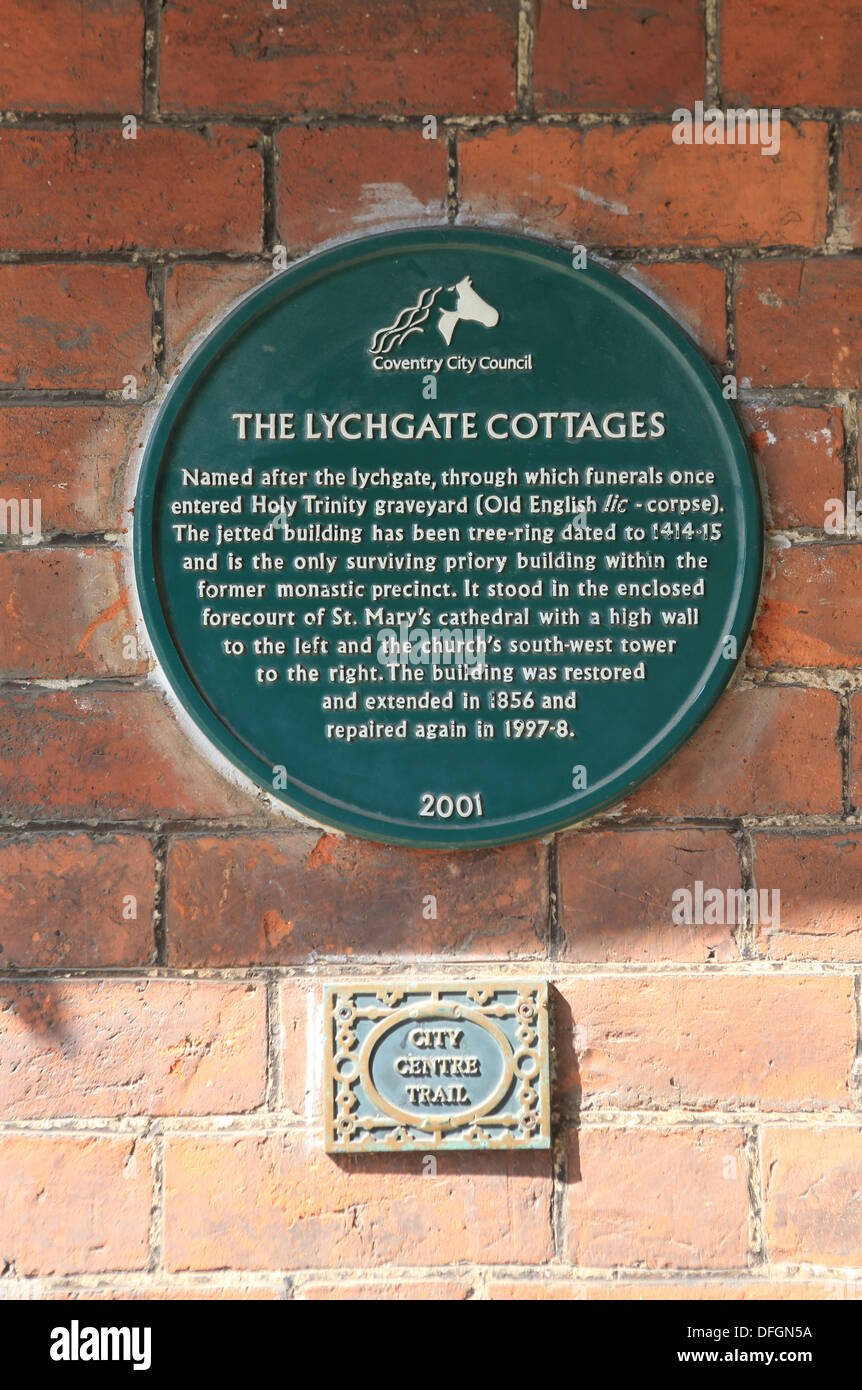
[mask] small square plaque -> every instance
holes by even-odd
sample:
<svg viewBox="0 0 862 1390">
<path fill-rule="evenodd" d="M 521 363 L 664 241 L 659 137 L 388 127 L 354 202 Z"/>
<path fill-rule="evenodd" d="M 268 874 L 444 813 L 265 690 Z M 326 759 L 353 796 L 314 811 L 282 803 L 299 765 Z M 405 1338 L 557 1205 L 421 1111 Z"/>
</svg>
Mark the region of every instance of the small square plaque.
<svg viewBox="0 0 862 1390">
<path fill-rule="evenodd" d="M 550 1103 L 547 984 L 509 980 L 472 982 L 346 984 L 328 988 L 325 997 L 325 1145 L 327 1152 L 348 1153 L 411 1150 L 548 1148 L 550 1144 Z"/>
</svg>

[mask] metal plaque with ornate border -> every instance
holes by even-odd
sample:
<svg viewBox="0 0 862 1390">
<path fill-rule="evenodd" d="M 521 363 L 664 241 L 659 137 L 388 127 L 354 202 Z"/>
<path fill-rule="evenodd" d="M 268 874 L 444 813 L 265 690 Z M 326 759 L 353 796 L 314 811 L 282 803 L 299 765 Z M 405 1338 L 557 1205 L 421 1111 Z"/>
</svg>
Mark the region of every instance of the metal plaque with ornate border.
<svg viewBox="0 0 862 1390">
<path fill-rule="evenodd" d="M 327 988 L 325 999 L 325 1148 L 332 1153 L 432 1150 L 546 1148 L 551 1144 L 547 984 L 504 979 L 500 982 L 348 984 Z"/>
</svg>

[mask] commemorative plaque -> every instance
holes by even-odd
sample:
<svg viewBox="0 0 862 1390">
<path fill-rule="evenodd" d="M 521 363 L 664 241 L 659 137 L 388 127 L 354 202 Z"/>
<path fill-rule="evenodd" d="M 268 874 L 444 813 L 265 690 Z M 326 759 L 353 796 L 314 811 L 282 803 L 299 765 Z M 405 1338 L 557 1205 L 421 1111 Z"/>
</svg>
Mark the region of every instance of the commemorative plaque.
<svg viewBox="0 0 862 1390">
<path fill-rule="evenodd" d="M 324 1010 L 326 1037 L 325 1094 L 325 1146 L 328 1152 L 356 1153 L 399 1150 L 547 1148 L 550 1142 L 550 1115 L 547 984 L 505 981 L 496 983 L 380 984 L 339 986 L 327 989 Z"/>
<path fill-rule="evenodd" d="M 672 754 L 718 699 L 745 644 L 756 602 L 762 559 L 760 500 L 743 436 L 719 385 L 694 346 L 661 310 L 624 280 L 593 264 L 577 270 L 564 250 L 518 236 L 451 228 L 393 233 L 355 241 L 298 263 L 243 300 L 197 351 L 165 399 L 145 453 L 134 512 L 136 573 L 143 613 L 167 678 L 203 732 L 249 777 L 312 820 L 390 843 L 438 847 L 491 845 L 554 831 L 622 798 Z"/>
</svg>

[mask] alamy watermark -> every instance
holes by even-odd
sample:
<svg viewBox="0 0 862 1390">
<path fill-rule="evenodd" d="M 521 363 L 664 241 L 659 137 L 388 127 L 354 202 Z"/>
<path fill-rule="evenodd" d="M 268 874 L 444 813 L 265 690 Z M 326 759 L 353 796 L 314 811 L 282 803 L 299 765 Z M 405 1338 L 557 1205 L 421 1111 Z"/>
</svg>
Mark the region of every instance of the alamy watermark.
<svg viewBox="0 0 862 1390">
<path fill-rule="evenodd" d="M 672 113 L 672 141 L 679 145 L 760 145 L 762 155 L 775 156 L 780 152 L 781 132 L 781 119 L 780 108 L 731 108 L 724 110 L 713 107 L 705 108 L 703 101 L 696 101 L 693 111 L 679 107 Z"/>
<path fill-rule="evenodd" d="M 96 1362 L 131 1362 L 134 1371 L 148 1371 L 152 1363 L 152 1340 L 150 1327 L 108 1326 L 82 1326 L 78 1319 L 72 1319 L 69 1326 L 56 1326 L 51 1333 L 50 1359 L 54 1361 L 73 1362 L 85 1361 Z"/>
<path fill-rule="evenodd" d="M 824 505 L 825 516 L 823 529 L 828 534 L 837 535 L 842 534 L 852 537 L 862 534 L 862 498 L 858 499 L 855 490 L 849 490 L 846 494 L 846 498 L 828 498 Z"/>
<path fill-rule="evenodd" d="M 17 498 L 0 499 L 0 536 L 14 535 L 36 544 L 42 540 L 41 523 L 42 514 L 41 499 Z"/>
<path fill-rule="evenodd" d="M 732 889 L 708 888 L 698 879 L 691 888 L 678 888 L 672 894 L 672 921 L 678 925 L 738 925 L 747 920 L 755 925 L 766 924 L 777 930 L 780 924 L 780 889 Z"/>
<path fill-rule="evenodd" d="M 480 672 L 485 668 L 488 645 L 486 629 L 460 628 L 443 629 L 429 628 L 414 628 L 402 621 L 398 628 L 381 628 L 377 635 L 377 661 L 386 667 L 462 665 Z"/>
</svg>

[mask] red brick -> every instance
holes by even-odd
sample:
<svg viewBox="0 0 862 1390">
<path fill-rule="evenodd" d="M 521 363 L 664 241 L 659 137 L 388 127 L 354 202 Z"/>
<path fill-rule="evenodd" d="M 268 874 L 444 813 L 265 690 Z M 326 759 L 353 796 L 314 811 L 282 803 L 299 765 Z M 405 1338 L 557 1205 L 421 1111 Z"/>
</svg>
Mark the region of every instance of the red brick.
<svg viewBox="0 0 862 1390">
<path fill-rule="evenodd" d="M 737 312 L 740 375 L 743 385 L 764 386 L 792 385 L 830 388 L 855 387 L 862 372 L 862 261 L 839 257 L 801 261 L 773 260 L 745 263 L 740 267 Z"/>
<path fill-rule="evenodd" d="M 194 130 L 139 127 L 135 140 L 126 140 L 119 124 L 115 128 L 0 131 L 0 177 L 5 193 L 0 209 L 0 248 L 20 252 L 166 250 L 241 252 L 259 250 L 262 244 L 262 164 L 255 130 L 217 126 Z"/>
<path fill-rule="evenodd" d="M 857 693 L 851 697 L 850 705 L 851 713 L 850 773 L 851 777 L 851 795 L 857 806 L 862 804 L 862 693 Z"/>
<path fill-rule="evenodd" d="M 467 222 L 508 222 L 525 231 L 531 228 L 564 239 L 584 231 L 589 206 L 578 193 L 582 182 L 582 137 L 579 131 L 563 127 L 503 127 L 478 135 L 458 135 L 458 181 L 461 218 Z"/>
<path fill-rule="evenodd" d="M 843 130 L 843 140 L 840 161 L 838 217 L 841 235 L 846 245 L 859 246 L 862 241 L 862 126 L 847 123 Z"/>
<path fill-rule="evenodd" d="M 340 1279 L 331 1283 L 315 1281 L 304 1285 L 295 1292 L 294 1299 L 308 1301 L 434 1301 L 463 1301 L 470 1295 L 470 1285 L 451 1280 L 426 1280 L 373 1283 L 358 1283 Z"/>
<path fill-rule="evenodd" d="M 5 325 L 4 341 L 0 346 L 0 385 L 52 389 L 122 390 L 125 375 L 135 375 L 139 390 L 150 382 L 152 360 L 151 307 L 146 288 L 146 272 L 141 268 L 79 264 L 52 266 L 37 264 L 8 264 L 0 266 L 0 320 Z"/>
<path fill-rule="evenodd" d="M 153 948 L 152 919 L 154 888 L 154 864 L 151 846 L 142 836 L 122 835 L 93 839 L 83 833 L 0 840 L 0 967 L 104 967 L 145 965 Z M 134 909 L 135 917 L 124 915 Z"/>
<path fill-rule="evenodd" d="M 176 1281 L 166 1284 L 150 1282 L 150 1277 L 138 1277 L 131 1288 L 112 1282 L 100 1281 L 95 1288 L 84 1286 L 59 1291 L 40 1284 L 40 1298 L 58 1301 L 199 1301 L 283 1301 L 286 1297 L 284 1280 L 277 1280 L 267 1283 L 255 1281 L 252 1285 L 242 1288 L 229 1284 L 205 1285 Z M 17 1297 L 26 1296 L 26 1290 L 23 1295 L 16 1292 Z"/>
<path fill-rule="evenodd" d="M 168 273 L 165 312 L 166 338 L 166 361 L 169 372 L 174 370 L 195 338 L 212 328 L 214 320 L 230 308 L 239 298 L 269 277 L 272 272 L 270 267 L 257 264 L 235 264 L 201 265 L 191 263 L 174 266 Z"/>
<path fill-rule="evenodd" d="M 758 834 L 755 838 L 755 875 L 758 888 L 778 889 L 781 895 L 779 927 L 767 923 L 760 928 L 759 939 L 760 949 L 771 959 L 831 961 L 862 960 L 862 837 L 852 831 L 840 834 L 809 836 L 798 834 Z"/>
<path fill-rule="evenodd" d="M 276 11 L 256 0 L 236 0 L 229 8 L 217 0 L 173 0 L 164 13 L 161 70 L 162 110 L 249 111 L 265 113 L 304 112 L 460 113 L 505 111 L 513 107 L 517 0 L 441 0 L 433 6 L 418 6 L 406 0 L 380 0 L 373 6 L 345 6 L 334 0 L 289 0 L 286 9 Z"/>
<path fill-rule="evenodd" d="M 598 125 L 581 132 L 557 127 L 496 130 L 459 141 L 459 187 L 465 220 L 503 219 L 567 239 L 624 246 L 737 246 L 752 242 L 779 245 L 818 245 L 825 235 L 827 147 L 825 123 L 808 122 L 797 128 L 784 126 L 781 155 L 765 158 L 759 146 L 684 146 L 673 144 L 671 125 L 623 126 Z"/>
<path fill-rule="evenodd" d="M 807 0 L 721 0 L 721 86 L 726 104 L 795 106 L 858 106 L 862 100 L 862 38 L 859 27 L 859 11 L 855 0 L 822 0 L 814 6 Z"/>
<path fill-rule="evenodd" d="M 66 677 L 137 674 L 147 670 L 147 663 L 128 642 L 136 640 L 129 605 L 129 588 L 122 571 L 120 555 L 109 550 L 14 550 L 0 553 L 0 606 L 6 619 L 0 628 L 0 670 L 4 677 Z"/>
<path fill-rule="evenodd" d="M 30 0 L 3 0 L 3 38 L 0 44 L 0 87 L 3 108 L 30 111 L 71 111 L 132 113 L 140 110 L 143 42 L 143 16 L 139 0 L 89 0 L 71 14 L 67 0 L 41 0 L 37 6 Z"/>
<path fill-rule="evenodd" d="M 41 502 L 41 527 L 44 535 L 117 529 L 124 525 L 121 489 L 122 466 L 139 419 L 137 408 L 110 406 L 34 406 L 0 408 L 0 499 L 40 498 Z"/>
<path fill-rule="evenodd" d="M 497 1154 L 465 1153 L 437 1155 L 437 1176 L 423 1175 L 421 1154 L 404 1155 L 395 1165 L 389 1155 L 332 1161 L 321 1150 L 319 1137 L 276 1134 L 256 1137 L 169 1138 L 166 1156 L 165 1261 L 170 1270 L 223 1268 L 246 1269 L 399 1265 L 424 1266 L 465 1262 L 540 1264 L 551 1257 L 549 1156 L 545 1153 Z"/>
<path fill-rule="evenodd" d="M 624 277 L 643 290 L 680 323 L 714 362 L 723 363 L 726 356 L 726 311 L 724 270 L 716 266 L 691 262 L 668 262 L 639 267 L 624 272 Z"/>
<path fill-rule="evenodd" d="M 765 1128 L 761 1137 L 764 1199 L 764 1234 L 769 1260 L 849 1265 L 862 1263 L 862 1196 L 858 1178 L 862 1154 L 862 1130 L 839 1128 L 807 1129 L 796 1128 Z"/>
<path fill-rule="evenodd" d="M 837 738 L 839 709 L 835 696 L 829 691 L 794 688 L 741 685 L 724 693 L 714 711 L 660 772 L 620 803 L 627 814 L 690 816 L 707 815 L 727 816 L 835 812 L 841 809 L 841 770 Z"/>
<path fill-rule="evenodd" d="M 79 819 L 211 816 L 254 813 L 258 803 L 231 787 L 198 756 L 155 692 L 137 691 L 78 691 L 35 694 L 10 692 L 0 696 L 0 784 L 6 816 Z"/>
<path fill-rule="evenodd" d="M 844 491 L 844 474 L 841 454 L 844 438 L 841 410 L 837 408 L 747 406 L 746 413 L 749 429 L 749 442 L 765 477 L 767 496 L 766 522 L 779 529 L 805 526 L 824 527 L 826 501 L 830 498 L 842 498 Z"/>
<path fill-rule="evenodd" d="M 544 953 L 547 916 L 546 850 L 537 840 L 488 851 L 456 852 L 413 851 L 307 830 L 284 835 L 176 838 L 169 848 L 167 925 L 171 963 L 179 966 L 295 962 L 321 955 L 375 960 L 394 954 L 413 960 L 430 954 L 462 958 L 517 958 Z M 436 897 L 436 919 L 425 919 L 427 897 Z"/>
<path fill-rule="evenodd" d="M 772 1110 L 846 1106 L 856 1040 L 852 979 L 844 976 L 737 976 L 721 974 L 705 976 L 611 977 L 577 978 L 560 983 L 556 1010 L 557 1102 L 570 1108 L 716 1107 L 759 1106 Z"/>
<path fill-rule="evenodd" d="M 566 1201 L 567 1223 L 567 1258 L 574 1264 L 597 1267 L 638 1265 L 654 1268 L 724 1268 L 745 1265 L 748 1242 L 748 1201 L 743 1135 L 738 1129 L 692 1129 L 668 1132 L 640 1129 L 585 1129 L 570 1136 Z"/>
<path fill-rule="evenodd" d="M 0 1210 L 0 1263 L 14 1266 L 19 1276 L 143 1269 L 147 1265 L 152 1194 L 152 1154 L 150 1144 L 134 1137 L 114 1138 L 23 1133 L 0 1136 L 0 1183 L 5 1197 Z"/>
<path fill-rule="evenodd" d="M 698 0 L 665 0 L 660 8 L 626 0 L 591 0 L 585 9 L 574 11 L 570 0 L 545 0 L 538 6 L 534 59 L 534 86 L 536 106 L 540 110 L 620 111 L 632 108 L 658 110 L 691 105 L 703 92 L 705 48 L 702 8 Z"/>
<path fill-rule="evenodd" d="M 755 665 L 787 667 L 822 667 L 855 668 L 862 662 L 862 547 L 845 545 L 771 548 L 765 575 L 762 604 L 752 637 L 751 662 Z"/>
<path fill-rule="evenodd" d="M 256 1109 L 264 1100 L 266 1071 L 266 1007 L 263 987 L 208 981 L 153 980 L 141 981 L 76 981 L 0 982 L 0 1048 L 4 1061 L 0 1106 L 6 1118 L 51 1118 L 59 1116 L 117 1116 L 127 1114 L 228 1114 Z"/>
<path fill-rule="evenodd" d="M 732 1281 L 712 1279 L 686 1282 L 664 1279 L 652 1281 L 642 1279 L 607 1282 L 596 1279 L 591 1281 L 532 1279 L 505 1282 L 493 1280 L 488 1284 L 488 1296 L 493 1301 L 701 1301 L 766 1301 L 834 1299 L 849 1296 L 841 1292 L 842 1286 L 838 1280 L 816 1282 L 808 1280 L 778 1282 L 766 1279 Z"/>
<path fill-rule="evenodd" d="M 369 127 L 314 129 L 294 125 L 281 131 L 278 141 L 280 164 L 279 235 L 291 253 L 307 250 L 317 243 L 351 232 L 364 234 L 396 222 L 441 222 L 445 220 L 448 146 L 443 134 L 436 140 L 425 140 L 420 130 L 410 128 L 386 129 Z"/>
<path fill-rule="evenodd" d="M 283 1092 L 283 1106 L 297 1116 L 320 1113 L 321 1087 L 318 1069 L 319 1051 L 318 1038 L 322 1038 L 322 994 L 311 986 L 292 981 L 282 983 L 280 994 Z"/>
<path fill-rule="evenodd" d="M 818 245 L 824 237 L 827 194 L 827 135 L 825 123 L 808 122 L 797 128 L 783 126 L 780 155 L 767 158 L 757 146 L 684 146 L 672 144 L 670 126 L 623 127 L 599 125 L 584 134 L 582 182 L 589 195 L 586 213 L 587 236 L 596 242 L 631 245 L 744 245 L 751 242 L 779 245 Z"/>
<path fill-rule="evenodd" d="M 703 962 L 727 962 L 740 958 L 733 926 L 675 924 L 672 919 L 674 890 L 681 888 L 692 890 L 695 880 L 723 890 L 739 888 L 741 880 L 737 852 L 727 832 L 688 828 L 680 830 L 576 830 L 559 839 L 560 918 L 564 939 L 562 959 L 578 962 L 646 961 L 667 960 Z"/>
</svg>

